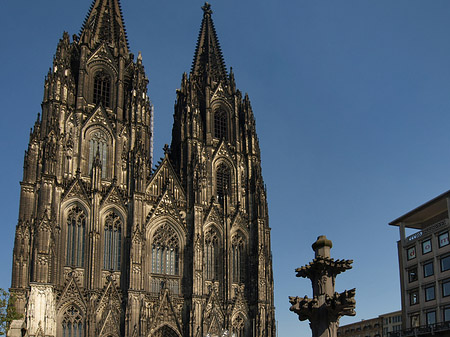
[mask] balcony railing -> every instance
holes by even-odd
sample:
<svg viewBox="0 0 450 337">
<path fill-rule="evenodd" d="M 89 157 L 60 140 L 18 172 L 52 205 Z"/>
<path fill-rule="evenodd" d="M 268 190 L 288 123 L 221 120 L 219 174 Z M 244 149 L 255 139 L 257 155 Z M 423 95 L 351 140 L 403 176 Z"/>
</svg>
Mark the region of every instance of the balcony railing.
<svg viewBox="0 0 450 337">
<path fill-rule="evenodd" d="M 399 337 L 422 336 L 426 336 L 430 335 L 438 334 L 442 332 L 450 332 L 450 322 L 445 322 L 441 323 L 434 324 L 421 326 L 404 330 L 393 332 L 388 332 L 388 337 Z M 446 333 L 445 336 L 449 336 Z"/>
<path fill-rule="evenodd" d="M 432 225 L 427 227 L 423 230 L 413 234 L 407 237 L 405 241 L 407 245 L 408 244 L 416 240 L 429 233 L 433 233 L 440 229 L 442 227 L 448 226 L 449 225 L 449 221 L 448 219 L 444 219 Z"/>
</svg>

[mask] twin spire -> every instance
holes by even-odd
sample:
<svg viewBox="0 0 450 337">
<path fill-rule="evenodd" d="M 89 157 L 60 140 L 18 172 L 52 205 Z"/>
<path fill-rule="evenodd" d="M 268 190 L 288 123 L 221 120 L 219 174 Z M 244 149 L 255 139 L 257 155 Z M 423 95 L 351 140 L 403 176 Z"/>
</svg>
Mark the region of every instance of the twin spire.
<svg viewBox="0 0 450 337">
<path fill-rule="evenodd" d="M 127 53 L 129 47 L 121 8 L 119 0 L 93 0 L 90 9 L 82 26 L 79 41 L 93 45 L 90 46 L 95 47 L 100 43 L 105 42 L 116 47 L 121 48 Z M 210 3 L 205 2 L 203 9 L 203 18 L 194 56 L 191 72 L 195 77 L 203 77 L 208 75 L 215 81 L 226 81 L 228 77 L 222 53 L 213 22 L 211 16 L 212 12 Z"/>
</svg>

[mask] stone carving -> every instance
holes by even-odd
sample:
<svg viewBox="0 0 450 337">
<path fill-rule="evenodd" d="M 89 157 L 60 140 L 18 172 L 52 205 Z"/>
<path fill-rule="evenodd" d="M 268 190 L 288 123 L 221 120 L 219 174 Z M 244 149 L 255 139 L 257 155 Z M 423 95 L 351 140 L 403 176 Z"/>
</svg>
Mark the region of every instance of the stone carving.
<svg viewBox="0 0 450 337">
<path fill-rule="evenodd" d="M 29 336 L 37 335 L 40 329 L 45 336 L 56 336 L 56 319 L 55 307 L 56 309 L 53 287 L 49 285 L 44 285 L 32 284 L 28 302 L 27 313 L 27 325 Z"/>
<path fill-rule="evenodd" d="M 296 269 L 297 277 L 310 278 L 313 288 L 313 298 L 288 297 L 291 304 L 290 311 L 294 312 L 298 315 L 300 322 L 309 319 L 313 337 L 336 337 L 339 319 L 342 315 L 354 316 L 356 302 L 354 298 L 355 294 L 355 289 L 347 290 L 341 293 L 337 293 L 334 288 L 336 276 L 341 273 L 351 268 L 352 260 L 335 260 L 330 257 L 330 250 L 333 243 L 324 236 L 319 236 L 317 240 L 312 246 L 315 253 L 315 259 L 308 265 Z"/>
</svg>

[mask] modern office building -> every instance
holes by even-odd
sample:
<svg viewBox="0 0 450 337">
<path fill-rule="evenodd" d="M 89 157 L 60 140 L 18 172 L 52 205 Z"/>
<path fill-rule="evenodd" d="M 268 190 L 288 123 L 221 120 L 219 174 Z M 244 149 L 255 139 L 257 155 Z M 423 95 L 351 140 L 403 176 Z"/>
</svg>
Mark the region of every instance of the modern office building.
<svg viewBox="0 0 450 337">
<path fill-rule="evenodd" d="M 389 225 L 400 227 L 400 239 L 398 243 L 398 252 L 400 273 L 403 326 L 402 336 L 408 336 L 416 334 L 443 333 L 450 335 L 450 247 L 449 234 L 450 190 L 394 220 Z"/>
<path fill-rule="evenodd" d="M 394 332 L 402 330 L 402 315 L 401 311 L 394 311 L 396 312 L 387 313 L 379 316 L 375 318 L 364 320 L 339 327 L 338 332 L 338 337 L 389 337 Z"/>
<path fill-rule="evenodd" d="M 393 335 L 391 334 L 402 330 L 402 312 L 400 311 L 396 311 L 394 312 L 389 313 L 385 314 L 379 316 L 382 320 L 382 336 L 384 337 L 388 337 Z"/>
<path fill-rule="evenodd" d="M 382 319 L 379 317 L 365 320 L 342 326 L 338 328 L 338 337 L 382 337 Z"/>
</svg>

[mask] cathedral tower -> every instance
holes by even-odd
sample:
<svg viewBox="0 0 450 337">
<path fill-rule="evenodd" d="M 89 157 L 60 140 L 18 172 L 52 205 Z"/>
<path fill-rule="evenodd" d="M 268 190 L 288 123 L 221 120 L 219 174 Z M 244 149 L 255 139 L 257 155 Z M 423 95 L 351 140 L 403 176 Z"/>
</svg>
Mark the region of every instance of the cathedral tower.
<svg viewBox="0 0 450 337">
<path fill-rule="evenodd" d="M 38 117 L 30 134 L 29 146 L 25 154 L 23 179 L 21 185 L 19 217 L 15 239 L 11 293 L 15 296 L 18 311 L 24 314 L 28 336 L 120 336 L 125 334 L 126 291 L 130 283 L 129 247 L 132 227 L 140 224 L 137 220 L 152 164 L 152 109 L 147 93 L 147 80 L 140 54 L 135 61 L 129 50 L 122 14 L 118 0 L 94 0 L 79 35 L 72 38 L 65 32 L 58 44 L 52 66 L 45 79 L 42 115 Z"/>
<path fill-rule="evenodd" d="M 171 146 L 166 146 L 164 159 L 152 170 L 152 108 L 147 93 L 147 80 L 140 55 L 135 59 L 129 50 L 119 0 L 94 0 L 79 35 L 70 38 L 66 32 L 58 44 L 52 67 L 45 80 L 42 114 L 36 120 L 25 155 L 19 214 L 14 249 L 11 293 L 15 296 L 17 310 L 24 315 L 23 324 L 27 336 L 72 337 L 94 336 L 107 337 L 160 337 L 164 336 L 185 337 L 221 336 L 225 331 L 236 337 L 275 337 L 272 266 L 266 194 L 261 172 L 260 154 L 253 113 L 248 96 L 236 89 L 232 71 L 227 72 L 211 16 L 210 4 L 203 5 L 203 18 L 191 72 L 182 76 L 181 89 L 177 90 Z"/>
<path fill-rule="evenodd" d="M 266 192 L 261 173 L 261 162 L 258 138 L 256 134 L 255 121 L 249 98 L 237 90 L 232 69 L 228 75 L 212 19 L 212 10 L 207 2 L 203 7 L 203 18 L 190 74 L 183 74 L 181 88 L 177 90 L 171 148 L 169 156 L 186 194 L 186 222 L 191 243 L 187 250 L 192 256 L 192 261 L 185 265 L 187 278 L 186 288 L 191 295 L 191 324 L 201 331 L 200 336 L 211 335 L 220 335 L 220 331 L 225 328 L 238 336 L 275 336 L 272 263 Z"/>
</svg>

